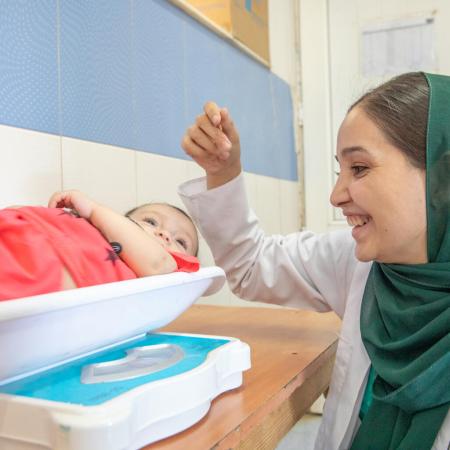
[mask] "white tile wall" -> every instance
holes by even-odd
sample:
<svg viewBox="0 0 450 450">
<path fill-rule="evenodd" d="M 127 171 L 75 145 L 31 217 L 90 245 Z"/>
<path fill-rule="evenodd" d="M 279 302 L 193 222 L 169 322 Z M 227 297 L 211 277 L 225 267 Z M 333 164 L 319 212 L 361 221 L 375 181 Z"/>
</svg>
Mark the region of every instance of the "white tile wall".
<svg viewBox="0 0 450 450">
<path fill-rule="evenodd" d="M 177 186 L 188 179 L 188 163 L 187 161 L 144 152 L 136 152 L 136 172 L 137 200 L 138 204 L 153 202 L 163 202 L 173 204 L 179 207 L 184 207 L 177 193 Z"/>
<path fill-rule="evenodd" d="M 254 209 L 260 220 L 260 224 L 267 234 L 275 234 L 280 233 L 281 227 L 281 221 L 280 216 L 281 212 L 280 205 L 280 188 L 279 179 L 258 175 L 256 179 L 256 183 L 257 197 Z"/>
<path fill-rule="evenodd" d="M 192 161 L 188 161 L 186 162 L 187 166 L 187 179 L 194 179 L 198 178 L 203 177 L 205 176 L 205 172 L 204 169 L 199 166 L 199 165 Z"/>
<path fill-rule="evenodd" d="M 280 232 L 283 234 L 287 234 L 300 230 L 300 204 L 299 187 L 297 182 L 283 180 L 279 180 L 280 192 Z"/>
<path fill-rule="evenodd" d="M 281 2 L 278 0 L 269 0 L 269 40 L 271 63 L 271 71 L 292 85 L 296 83 L 295 72 L 295 62 L 296 58 L 294 42 L 295 42 L 295 27 L 294 2 L 298 0 L 285 0 Z"/>
<path fill-rule="evenodd" d="M 63 189 L 79 189 L 98 201 L 120 212 L 124 212 L 137 204 L 135 166 L 135 151 L 113 146 L 63 137 L 62 144 Z"/>
<path fill-rule="evenodd" d="M 61 189 L 61 163 L 60 154 L 61 142 L 60 137 L 38 132 L 0 125 L 0 140 L 1 144 L 0 151 L 0 207 L 15 205 L 46 205 L 52 193 Z"/>
</svg>

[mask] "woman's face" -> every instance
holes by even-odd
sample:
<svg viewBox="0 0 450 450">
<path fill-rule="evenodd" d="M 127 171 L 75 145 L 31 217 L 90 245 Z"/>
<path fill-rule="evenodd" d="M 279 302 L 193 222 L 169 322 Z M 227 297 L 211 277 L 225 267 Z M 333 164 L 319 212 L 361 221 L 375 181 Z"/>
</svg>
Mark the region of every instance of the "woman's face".
<svg viewBox="0 0 450 450">
<path fill-rule="evenodd" d="M 361 108 L 355 107 L 348 114 L 339 129 L 336 158 L 340 166 L 340 172 L 330 200 L 333 205 L 342 209 L 349 225 L 353 226 L 352 235 L 356 242 L 356 257 L 361 261 L 375 261 L 387 263 L 414 264 L 427 262 L 425 171 L 414 167 L 399 149 L 391 144 L 375 124 L 364 112 Z"/>
</svg>

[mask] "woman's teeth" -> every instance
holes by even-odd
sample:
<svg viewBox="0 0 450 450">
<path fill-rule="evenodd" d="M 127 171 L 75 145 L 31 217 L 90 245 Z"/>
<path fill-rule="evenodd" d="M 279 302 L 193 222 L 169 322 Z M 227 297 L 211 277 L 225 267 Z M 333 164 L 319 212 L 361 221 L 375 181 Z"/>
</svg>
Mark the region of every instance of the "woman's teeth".
<svg viewBox="0 0 450 450">
<path fill-rule="evenodd" d="M 347 216 L 347 223 L 351 226 L 362 226 L 366 224 L 370 221 L 370 217 L 369 216 L 365 216 L 354 215 L 350 216 Z"/>
</svg>

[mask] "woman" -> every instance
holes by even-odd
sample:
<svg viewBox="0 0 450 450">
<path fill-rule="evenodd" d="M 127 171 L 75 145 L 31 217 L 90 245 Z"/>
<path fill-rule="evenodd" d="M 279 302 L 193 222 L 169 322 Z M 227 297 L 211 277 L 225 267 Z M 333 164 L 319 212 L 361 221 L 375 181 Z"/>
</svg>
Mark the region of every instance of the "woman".
<svg viewBox="0 0 450 450">
<path fill-rule="evenodd" d="M 450 77 L 412 72 L 393 79 L 365 95 L 351 107 L 339 130 L 336 157 L 340 165 L 340 174 L 331 196 L 331 204 L 342 209 L 352 229 L 321 235 L 304 232 L 266 238 L 248 207 L 241 174 L 239 136 L 227 110 L 210 103 L 205 106 L 205 112 L 185 134 L 181 146 L 206 170 L 206 180 L 194 180 L 181 186 L 180 192 L 186 205 L 211 248 L 217 264 L 224 268 L 232 290 L 241 297 L 320 311 L 334 310 L 342 319 L 342 330 L 329 392 L 316 444 L 316 449 L 447 449 L 450 442 L 450 334 L 450 217 L 449 213 L 450 147 Z"/>
</svg>

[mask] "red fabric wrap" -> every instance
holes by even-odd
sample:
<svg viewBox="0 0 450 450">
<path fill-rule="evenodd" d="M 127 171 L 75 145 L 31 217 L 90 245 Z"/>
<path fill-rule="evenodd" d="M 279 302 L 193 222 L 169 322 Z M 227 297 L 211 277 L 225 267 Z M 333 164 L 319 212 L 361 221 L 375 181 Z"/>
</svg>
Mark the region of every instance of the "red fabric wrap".
<svg viewBox="0 0 450 450">
<path fill-rule="evenodd" d="M 136 278 L 136 276 L 114 252 L 109 244 L 97 229 L 84 219 L 75 217 L 61 209 L 38 207 L 23 207 L 0 210 L 0 301 L 10 299 L 41 294 L 61 290 L 63 269 L 65 267 L 78 287 L 82 287 Z"/>
<path fill-rule="evenodd" d="M 174 259 L 177 264 L 177 272 L 195 272 L 199 270 L 200 266 L 199 260 L 194 256 L 168 250 L 169 253 Z"/>
</svg>

